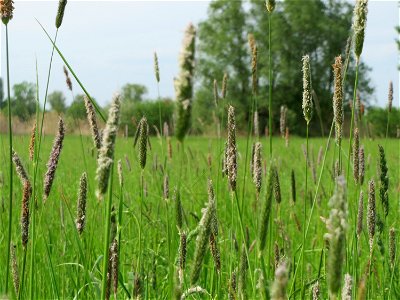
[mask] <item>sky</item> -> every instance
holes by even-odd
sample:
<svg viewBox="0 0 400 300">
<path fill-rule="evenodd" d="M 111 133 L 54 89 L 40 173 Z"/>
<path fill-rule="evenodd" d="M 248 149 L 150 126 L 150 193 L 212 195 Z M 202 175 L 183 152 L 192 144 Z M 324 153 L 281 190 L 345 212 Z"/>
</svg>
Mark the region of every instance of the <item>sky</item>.
<svg viewBox="0 0 400 300">
<path fill-rule="evenodd" d="M 161 96 L 174 98 L 173 78 L 178 74 L 178 58 L 185 27 L 191 22 L 195 24 L 207 17 L 208 1 L 77 1 L 69 0 L 66 8 L 64 20 L 59 32 L 57 44 L 87 90 L 102 105 L 109 102 L 114 92 L 118 91 L 126 83 L 136 83 L 145 85 L 148 89 L 148 98 L 157 98 L 157 86 L 154 75 L 153 58 L 154 51 L 158 53 L 161 77 L 160 86 Z M 40 96 L 43 100 L 51 48 L 51 44 L 35 19 L 39 20 L 53 37 L 55 33 L 55 16 L 59 1 L 16 1 L 15 5 L 14 18 L 9 24 L 10 62 L 11 66 L 11 84 L 27 81 L 36 82 L 36 59 L 38 66 Z M 372 103 L 382 106 L 386 106 L 388 85 L 391 79 L 394 84 L 395 104 L 399 106 L 399 74 L 397 68 L 399 62 L 397 48 L 395 43 L 396 35 L 394 27 L 399 24 L 399 5 L 397 1 L 384 1 L 376 0 L 369 3 L 368 21 L 362 59 L 372 68 L 371 77 L 375 92 L 372 98 Z M 66 95 L 68 104 L 72 101 L 72 96 L 66 87 L 62 60 L 55 53 L 49 91 L 60 90 Z M 2 25 L 1 36 L 1 76 L 5 75 L 5 31 Z M 74 94 L 83 93 L 73 78 Z"/>
</svg>

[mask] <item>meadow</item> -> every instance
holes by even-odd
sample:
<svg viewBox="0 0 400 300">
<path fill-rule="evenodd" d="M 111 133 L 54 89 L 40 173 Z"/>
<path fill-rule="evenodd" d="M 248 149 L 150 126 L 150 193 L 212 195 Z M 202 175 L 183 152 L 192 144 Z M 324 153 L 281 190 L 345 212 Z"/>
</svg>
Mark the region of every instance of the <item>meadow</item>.
<svg viewBox="0 0 400 300">
<path fill-rule="evenodd" d="M 121 235 L 119 261 L 119 288 L 116 296 L 120 299 L 135 295 L 147 299 L 171 299 L 176 285 L 175 274 L 178 264 L 180 238 L 177 227 L 175 189 L 179 187 L 183 213 L 183 231 L 190 234 L 197 226 L 202 214 L 201 210 L 208 202 L 207 179 L 213 180 L 219 228 L 218 243 L 221 267 L 218 273 L 209 249 L 205 255 L 198 284 L 203 290 L 203 294 L 195 295 L 193 299 L 227 298 L 232 274 L 240 275 L 243 237 L 240 228 L 238 212 L 226 177 L 222 176 L 223 141 L 216 138 L 190 137 L 185 141 L 184 148 L 173 138 L 172 142 L 172 160 L 168 156 L 166 138 L 152 138 L 143 175 L 143 190 L 137 149 L 133 148 L 133 139 L 119 136 L 116 143 L 115 159 L 122 161 L 123 188 L 118 188 L 118 175 L 114 172 L 113 206 L 117 209 L 122 195 L 122 224 L 117 229 Z M 99 201 L 95 195 L 96 154 L 91 136 L 66 136 L 53 188 L 45 203 L 40 197 L 35 200 L 34 212 L 36 216 L 35 277 L 34 296 L 38 299 L 99 298 L 101 293 L 103 240 L 105 220 L 105 200 Z M 309 295 L 316 282 L 320 283 L 321 299 L 327 298 L 326 288 L 327 258 L 328 251 L 324 236 L 327 230 L 322 218 L 329 218 L 328 202 L 334 192 L 333 167 L 335 160 L 335 144 L 331 142 L 324 163 L 319 152 L 324 153 L 327 139 L 317 138 L 309 140 L 310 150 L 309 196 L 305 197 L 304 156 L 304 138 L 290 137 L 288 148 L 284 139 L 276 137 L 273 141 L 275 162 L 280 177 L 281 203 L 273 201 L 266 250 L 263 254 L 266 276 L 263 284 L 267 289 L 272 282 L 279 260 L 285 258 L 291 262 L 288 290 L 289 298 L 299 298 L 301 293 L 300 276 L 293 280 L 295 267 L 298 263 L 304 223 L 304 206 L 306 205 L 306 220 L 311 219 L 305 247 L 304 292 Z M 398 228 L 397 216 L 400 210 L 399 195 L 399 143 L 395 140 L 365 140 L 361 141 L 365 148 L 365 183 L 360 186 L 356 185 L 350 173 L 347 196 L 349 210 L 344 271 L 360 279 L 368 278 L 369 240 L 365 218 L 363 222 L 363 231 L 356 247 L 355 229 L 360 189 L 365 193 L 364 206 L 365 211 L 368 194 L 367 183 L 369 179 L 378 179 L 378 143 L 385 147 L 390 183 L 389 199 L 391 204 L 382 235 L 384 254 L 375 246 L 368 290 L 373 299 L 397 298 L 399 290 L 397 265 L 389 269 L 388 231 L 391 226 Z M 246 278 L 246 294 L 249 299 L 258 299 L 263 294 L 261 265 L 257 249 L 262 206 L 266 196 L 266 171 L 270 166 L 267 153 L 268 143 L 267 138 L 261 138 L 263 145 L 263 179 L 259 200 L 256 196 L 255 187 L 249 172 L 250 155 L 246 158 L 246 138 L 239 138 L 238 143 L 238 200 L 249 245 L 249 267 Z M 88 183 L 86 225 L 82 234 L 78 234 L 75 224 L 80 175 L 87 172 Z M 21 243 L 19 202 L 22 191 L 16 184 L 12 240 L 17 244 L 17 261 L 21 271 L 23 253 Z M 29 156 L 29 136 L 14 136 L 14 146 L 29 174 L 33 169 Z M 7 175 L 2 171 L 1 240 L 6 240 L 7 224 Z M 194 258 L 195 243 L 194 239 L 187 242 L 186 266 L 183 273 L 183 291 L 190 288 L 190 276 Z M 41 195 L 42 179 L 46 169 L 45 158 L 51 149 L 53 136 L 45 136 L 43 140 L 43 158 L 39 163 L 38 194 Z M 6 150 L 6 138 L 2 135 L 1 170 L 7 170 Z M 291 182 L 292 169 L 296 179 L 296 201 L 293 201 Z M 165 176 L 169 177 L 169 197 L 165 200 L 163 184 Z M 310 212 L 319 178 L 320 182 L 313 213 Z M 139 256 L 142 260 L 142 271 L 137 271 Z M 6 256 L 2 254 L 0 262 L 3 267 L 6 263 Z M 377 198 L 378 212 L 383 208 Z M 28 298 L 28 289 L 20 298 Z M 140 235 L 142 239 L 141 253 L 139 245 Z"/>
</svg>

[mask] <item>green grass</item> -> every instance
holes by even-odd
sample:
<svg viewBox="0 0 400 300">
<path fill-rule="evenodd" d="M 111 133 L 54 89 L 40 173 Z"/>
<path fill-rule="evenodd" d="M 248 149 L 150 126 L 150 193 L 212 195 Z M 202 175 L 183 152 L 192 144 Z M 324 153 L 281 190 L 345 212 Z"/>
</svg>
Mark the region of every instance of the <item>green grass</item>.
<svg viewBox="0 0 400 300">
<path fill-rule="evenodd" d="M 175 257 L 178 253 L 179 237 L 173 216 L 174 204 L 172 197 L 173 187 L 180 185 L 181 199 L 184 211 L 184 226 L 193 231 L 199 222 L 194 216 L 201 217 L 201 210 L 207 200 L 207 180 L 210 176 L 214 184 L 220 230 L 218 244 L 221 254 L 221 275 L 217 276 L 212 258 L 208 249 L 198 284 L 219 299 L 227 299 L 227 287 L 231 260 L 234 268 L 238 267 L 240 255 L 232 245 L 231 230 L 235 231 L 240 250 L 243 240 L 236 207 L 232 205 L 227 179 L 221 176 L 221 156 L 218 138 L 190 137 L 185 140 L 185 153 L 181 153 L 177 141 L 173 139 L 173 160 L 164 160 L 159 139 L 151 138 L 152 150 L 148 152 L 148 160 L 144 173 L 145 190 L 142 206 L 143 215 L 140 217 L 141 203 L 140 177 L 141 171 L 132 139 L 124 139 L 121 134 L 117 139 L 115 161 L 121 158 L 124 175 L 123 198 L 123 225 L 121 229 L 120 278 L 118 298 L 122 299 L 133 292 L 134 269 L 141 254 L 143 299 L 171 299 L 175 274 Z M 95 196 L 96 151 L 92 151 L 93 142 L 89 136 L 83 136 L 83 150 L 85 155 L 87 171 L 84 162 L 80 137 L 67 135 L 51 193 L 45 204 L 41 200 L 43 176 L 46 170 L 46 163 L 53 140 L 53 136 L 44 136 L 38 170 L 37 186 L 36 243 L 34 296 L 38 298 L 99 298 L 101 293 L 105 216 L 106 199 L 99 203 Z M 286 257 L 292 263 L 288 291 L 293 284 L 292 297 L 300 298 L 301 278 L 298 273 L 296 285 L 292 283 L 294 268 L 293 263 L 298 261 L 303 234 L 303 217 L 305 181 L 304 168 L 305 160 L 301 145 L 306 143 L 305 139 L 293 137 L 287 149 L 282 138 L 274 138 L 274 155 L 279 173 L 282 196 L 282 202 L 279 208 L 274 200 L 271 216 L 272 224 L 268 230 L 266 250 L 262 261 L 257 256 L 256 246 L 249 254 L 250 264 L 253 274 L 247 274 L 247 294 L 249 299 L 259 298 L 259 292 L 255 286 L 259 277 L 261 261 L 265 262 L 266 285 L 274 279 L 274 263 L 273 243 L 277 242 L 281 251 L 281 257 Z M 328 200 L 332 196 L 334 185 L 331 172 L 334 161 L 334 146 L 331 142 L 327 156 L 318 197 L 310 225 L 304 250 L 304 276 L 306 296 L 310 293 L 309 286 L 319 279 L 323 299 L 328 298 L 325 277 L 326 245 L 323 236 L 327 231 L 320 217 L 329 217 Z M 377 189 L 377 211 L 381 213 L 382 207 L 379 199 L 377 167 L 378 157 L 378 144 L 385 146 L 389 171 L 390 189 L 389 193 L 390 211 L 385 223 L 386 238 L 390 226 L 400 229 L 396 218 L 400 212 L 399 193 L 399 142 L 395 140 L 360 140 L 365 147 L 366 169 L 364 185 L 364 211 L 366 211 L 368 180 L 375 178 Z M 238 201 L 243 204 L 242 214 L 243 226 L 249 230 L 250 244 L 258 238 L 258 226 L 262 203 L 265 199 L 265 174 L 258 204 L 251 176 L 246 176 L 246 188 L 242 198 L 243 174 L 245 168 L 246 138 L 238 138 Z M 358 281 L 366 271 L 369 257 L 368 237 L 364 212 L 364 231 L 357 246 L 361 252 L 355 265 L 354 241 L 359 189 L 355 185 L 351 172 L 348 184 L 349 227 L 347 232 L 345 265 L 344 270 L 352 275 L 357 271 Z M 385 253 L 383 257 L 375 243 L 373 271 L 368 282 L 369 297 L 376 299 L 400 296 L 398 272 L 391 272 L 388 265 L 388 243 L 384 238 Z M 5 254 L 8 222 L 8 174 L 7 141 L 6 136 L 1 136 L 0 164 L 2 176 L 0 218 L 0 252 Z M 85 170 L 88 175 L 88 194 L 86 227 L 80 239 L 75 227 L 76 203 L 80 176 Z M 14 185 L 12 241 L 17 244 L 18 263 L 21 269 L 23 256 L 20 234 L 20 207 L 22 195 L 22 188 L 18 180 Z M 14 148 L 19 153 L 32 181 L 34 169 L 28 159 L 29 136 L 14 136 Z M 326 140 L 311 138 L 308 143 L 316 168 L 316 180 L 320 176 L 321 164 L 317 166 L 317 155 L 321 145 L 325 150 Z M 188 289 L 195 244 L 192 240 L 188 245 L 187 261 L 183 290 Z M 169 176 L 171 198 L 167 204 L 163 198 L 162 185 L 165 171 Z M 296 175 L 297 201 L 293 206 L 291 201 L 290 178 L 292 168 Z M 115 170 L 112 203 L 118 209 L 120 195 L 117 174 Z M 29 292 L 29 264 L 25 271 L 25 281 L 21 299 L 27 299 Z M 263 136 L 263 158 L 269 167 L 269 141 Z M 309 168 L 308 189 L 314 197 L 316 186 Z M 142 253 L 139 252 L 139 221 L 142 217 Z M 206 158 L 210 148 L 212 156 L 212 169 L 210 173 Z M 0 255 L 0 270 L 6 266 L 6 255 Z M 128 170 L 124 155 L 129 158 L 132 171 Z M 307 204 L 307 221 L 312 203 L 311 198 Z M 297 228 L 293 214 L 297 215 L 301 228 Z M 208 299 L 208 296 L 195 295 L 193 299 Z M 344 139 L 342 149 L 348 150 L 348 141 Z M 153 289 L 151 279 L 156 276 L 156 290 Z M 63 202 L 63 209 L 63 228 L 60 209 Z M 347 154 L 343 152 L 343 161 L 346 166 Z M 0 280 L 0 290 L 4 290 L 4 281 Z M 28 246 L 28 262 L 31 256 L 31 250 Z M 155 167 L 156 156 L 159 166 Z"/>
</svg>

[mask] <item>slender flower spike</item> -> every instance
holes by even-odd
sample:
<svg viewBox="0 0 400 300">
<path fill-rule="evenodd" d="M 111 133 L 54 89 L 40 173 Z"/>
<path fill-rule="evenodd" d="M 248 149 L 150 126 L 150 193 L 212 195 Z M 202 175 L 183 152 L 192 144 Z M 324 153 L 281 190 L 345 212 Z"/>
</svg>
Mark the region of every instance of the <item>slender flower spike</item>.
<svg viewBox="0 0 400 300">
<path fill-rule="evenodd" d="M 182 142 L 190 126 L 193 86 L 193 79 L 195 60 L 195 38 L 196 32 L 195 27 L 190 23 L 185 32 L 185 36 L 183 42 L 183 46 L 180 55 L 179 61 L 180 73 L 174 82 L 177 105 L 177 117 L 175 130 L 177 139 Z"/>
<path fill-rule="evenodd" d="M 119 181 L 120 187 L 122 187 L 124 182 L 124 180 L 122 168 L 122 164 L 121 160 L 118 160 L 118 164 L 117 169 Z"/>
<path fill-rule="evenodd" d="M 396 233 L 394 228 L 392 226 L 389 231 L 389 256 L 391 267 L 393 268 L 395 264 L 396 254 Z"/>
<path fill-rule="evenodd" d="M 287 261 L 282 261 L 279 265 L 275 272 L 275 278 L 271 288 L 271 300 L 282 300 L 287 299 L 286 290 L 287 285 L 289 277 L 289 270 Z"/>
<path fill-rule="evenodd" d="M 148 120 L 144 117 L 143 116 L 139 123 L 138 128 L 138 133 L 137 131 L 138 136 L 139 146 L 139 152 L 138 156 L 140 165 L 142 169 L 144 169 L 146 164 L 147 156 L 147 149 L 148 137 L 149 127 L 147 121 Z"/>
<path fill-rule="evenodd" d="M 303 63 L 303 69 L 302 67 L 303 75 L 303 101 L 302 106 L 304 117 L 308 125 L 311 120 L 313 113 L 312 93 L 311 92 L 312 88 L 311 87 L 311 78 L 310 59 L 308 55 L 304 55 L 302 59 Z"/>
<path fill-rule="evenodd" d="M 16 169 L 16 173 L 17 173 L 21 181 L 21 182 L 23 186 L 25 182 L 29 182 L 29 179 L 27 174 L 17 153 L 13 150 L 12 153 L 12 159 L 14 163 Z"/>
<path fill-rule="evenodd" d="M 154 52 L 154 70 L 157 83 L 161 82 L 160 81 L 160 73 L 159 68 L 158 57 L 156 52 Z"/>
<path fill-rule="evenodd" d="M 274 11 L 276 4 L 276 0 L 266 0 L 266 7 L 268 12 L 271 13 Z"/>
<path fill-rule="evenodd" d="M 268 172 L 267 179 L 266 194 L 266 198 L 263 206 L 260 225 L 259 238 L 259 249 L 260 255 L 264 249 L 266 245 L 266 241 L 269 221 L 271 210 L 272 203 L 273 189 L 273 171 L 272 166 L 271 166 Z"/>
<path fill-rule="evenodd" d="M 256 96 L 258 87 L 257 68 L 257 62 L 258 50 L 256 42 L 253 34 L 249 34 L 248 39 L 251 52 L 251 61 L 252 81 L 252 90 L 254 96 L 255 94 Z"/>
<path fill-rule="evenodd" d="M 376 220 L 376 213 L 375 192 L 375 184 L 374 180 L 370 180 L 369 183 L 368 205 L 367 210 L 367 224 L 369 237 L 370 251 L 372 252 L 373 245 L 375 232 Z"/>
<path fill-rule="evenodd" d="M 368 0 L 357 0 L 355 5 L 354 12 L 353 28 L 354 36 L 354 51 L 356 55 L 357 61 L 358 61 L 360 56 L 362 52 L 365 34 L 365 31 L 367 22 L 368 4 Z"/>
<path fill-rule="evenodd" d="M 228 74 L 226 73 L 224 73 L 222 84 L 221 92 L 221 96 L 224 100 L 225 99 L 227 90 L 228 76 Z"/>
<path fill-rule="evenodd" d="M 232 191 L 236 191 L 237 169 L 237 159 L 236 136 L 236 128 L 235 115 L 235 111 L 233 106 L 229 106 L 228 111 L 228 121 L 227 125 L 228 127 L 227 150 L 226 156 L 227 162 L 226 161 L 227 166 L 228 176 L 229 183 Z"/>
<path fill-rule="evenodd" d="M 15 290 L 16 295 L 20 294 L 19 293 L 19 290 L 20 282 L 18 266 L 17 262 L 16 249 L 16 245 L 12 243 L 10 246 L 12 248 L 10 249 L 11 255 L 11 261 L 12 275 L 13 283 Z"/>
<path fill-rule="evenodd" d="M 86 95 L 85 97 L 84 95 L 84 99 L 86 110 L 88 122 L 90 126 L 92 136 L 95 148 L 99 150 L 101 147 L 101 139 L 97 124 L 96 118 L 96 114 L 93 105 Z"/>
<path fill-rule="evenodd" d="M 343 110 L 343 93 L 342 86 L 343 88 L 342 79 L 342 60 L 340 55 L 335 58 L 335 63 L 333 64 L 334 82 L 333 108 L 334 112 L 335 132 L 336 142 L 339 146 L 341 143 L 342 136 L 343 118 L 344 115 Z"/>
<path fill-rule="evenodd" d="M 287 107 L 284 105 L 282 105 L 280 111 L 280 132 L 283 139 L 285 136 L 286 131 L 287 113 Z"/>
<path fill-rule="evenodd" d="M 36 131 L 36 122 L 35 122 L 32 128 L 31 133 L 29 147 L 29 158 L 32 162 L 33 161 L 35 150 Z"/>
<path fill-rule="evenodd" d="M 329 249 L 327 261 L 327 282 L 330 295 L 334 296 L 338 294 L 340 288 L 344 255 L 345 253 L 345 242 L 347 223 L 347 215 L 348 211 L 347 207 L 346 190 L 346 183 L 343 176 L 339 176 L 337 179 L 334 195 L 329 201 L 330 212 L 329 217 L 326 222 L 328 233 L 324 236 L 329 242 Z"/>
<path fill-rule="evenodd" d="M 253 160 L 253 181 L 256 187 L 257 196 L 257 198 L 259 194 L 261 189 L 262 177 L 262 161 L 261 154 L 262 144 L 258 141 L 255 145 L 254 155 Z"/>
<path fill-rule="evenodd" d="M 362 145 L 359 150 L 359 179 L 360 185 L 363 185 L 365 173 L 365 163 L 364 148 Z"/>
<path fill-rule="evenodd" d="M 2 21 L 4 25 L 7 25 L 9 21 L 13 18 L 13 12 L 14 8 L 13 3 L 15 1 L 11 0 L 0 0 L 0 14 Z"/>
<path fill-rule="evenodd" d="M 47 171 L 45 175 L 44 181 L 43 198 L 43 202 L 47 199 L 50 193 L 51 189 L 55 176 L 55 174 L 58 163 L 62 148 L 65 132 L 65 125 L 61 117 L 58 124 L 58 132 L 53 144 L 53 147 L 47 165 Z"/>
<path fill-rule="evenodd" d="M 214 102 L 216 107 L 218 107 L 219 98 L 218 87 L 218 83 L 216 79 L 215 78 L 213 82 L 213 86 Z"/>
<path fill-rule="evenodd" d="M 356 233 L 358 238 L 359 239 L 361 235 L 363 227 L 363 223 L 364 207 L 364 202 L 363 197 L 364 199 L 363 191 L 360 191 L 359 202 L 358 206 L 357 223 Z"/>
<path fill-rule="evenodd" d="M 352 295 L 353 281 L 352 277 L 348 274 L 345 274 L 344 282 L 344 286 L 342 290 L 342 300 L 352 300 Z"/>
<path fill-rule="evenodd" d="M 388 170 L 387 165 L 384 149 L 381 145 L 378 145 L 379 149 L 379 164 L 380 184 L 380 188 L 379 190 L 380 194 L 380 198 L 384 211 L 385 216 L 386 218 L 389 212 L 389 200 L 388 196 L 389 184 Z"/>
<path fill-rule="evenodd" d="M 388 101 L 388 111 L 390 112 L 392 111 L 393 95 L 393 84 L 391 80 L 389 84 Z"/>
<path fill-rule="evenodd" d="M 86 218 L 86 210 L 87 190 L 87 176 L 85 171 L 81 176 L 80 180 L 78 196 L 77 207 L 77 212 L 76 227 L 79 234 L 83 234 L 82 233 L 84 229 Z"/>
<path fill-rule="evenodd" d="M 21 217 L 21 232 L 22 244 L 25 249 L 26 249 L 28 243 L 30 218 L 29 219 L 30 213 L 29 206 L 30 198 L 32 193 L 32 189 L 31 185 L 29 181 L 25 181 L 23 185 L 23 196 L 22 200 Z"/>
<path fill-rule="evenodd" d="M 63 71 L 65 75 L 66 79 L 66 83 L 68 88 L 72 93 L 72 83 L 71 79 L 69 75 L 69 73 L 66 67 L 64 65 L 63 67 Z"/>
<path fill-rule="evenodd" d="M 64 17 L 64 13 L 67 2 L 67 0 L 59 0 L 58 12 L 57 13 L 56 20 L 55 24 L 57 29 L 62 25 L 63 17 Z"/>
<path fill-rule="evenodd" d="M 353 150 L 353 173 L 354 179 L 356 183 L 359 183 L 359 171 L 360 167 L 359 156 L 360 147 L 359 142 L 359 132 L 358 128 L 355 128 L 354 131 Z"/>
<path fill-rule="evenodd" d="M 120 98 L 119 94 L 115 94 L 112 101 L 109 111 L 107 122 L 103 133 L 101 146 L 98 157 L 97 164 L 96 178 L 98 182 L 98 185 L 96 193 L 98 199 L 102 199 L 107 189 L 108 185 L 108 180 L 110 175 L 111 167 L 114 158 L 114 154 L 115 142 L 118 130 L 120 113 Z"/>
</svg>

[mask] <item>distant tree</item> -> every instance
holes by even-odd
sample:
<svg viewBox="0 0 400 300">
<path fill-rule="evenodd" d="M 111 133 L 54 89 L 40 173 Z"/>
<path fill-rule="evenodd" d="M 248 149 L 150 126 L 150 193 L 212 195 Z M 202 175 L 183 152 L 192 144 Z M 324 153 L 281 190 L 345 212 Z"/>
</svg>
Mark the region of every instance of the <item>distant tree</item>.
<svg viewBox="0 0 400 300">
<path fill-rule="evenodd" d="M 209 110 L 214 106 L 213 93 L 213 80 L 217 79 L 220 88 L 224 73 L 225 71 L 229 74 L 228 94 L 228 101 L 235 105 L 237 122 L 241 124 L 247 119 L 250 106 L 251 89 L 250 88 L 250 60 L 247 48 L 247 38 L 246 15 L 241 1 L 231 1 L 217 0 L 210 3 L 207 20 L 199 24 L 198 33 L 196 73 L 196 78 L 199 83 L 195 98 L 193 109 L 193 119 L 195 124 L 197 120 L 201 119 L 201 123 L 211 123 L 213 117 Z"/>
<path fill-rule="evenodd" d="M 143 85 L 137 84 L 125 84 L 122 88 L 122 94 L 121 94 L 123 103 L 124 102 L 140 102 L 144 100 L 144 97 L 148 92 L 147 88 Z"/>
<path fill-rule="evenodd" d="M 36 93 L 36 89 L 34 83 L 25 82 L 13 85 L 13 96 L 11 100 L 12 114 L 16 116 L 22 121 L 26 121 L 35 113 L 36 101 L 35 103 Z"/>
<path fill-rule="evenodd" d="M 81 119 L 85 119 L 86 117 L 86 110 L 84 102 L 84 95 L 79 95 L 76 95 L 73 101 L 66 111 L 67 116 L 71 117 L 76 120 Z"/>
<path fill-rule="evenodd" d="M 65 112 L 66 110 L 66 99 L 64 95 L 61 91 L 55 91 L 48 95 L 48 100 L 51 106 L 52 110 L 53 110 L 60 114 Z"/>
</svg>

